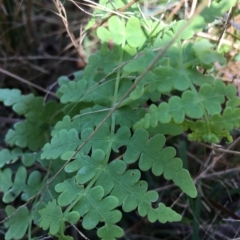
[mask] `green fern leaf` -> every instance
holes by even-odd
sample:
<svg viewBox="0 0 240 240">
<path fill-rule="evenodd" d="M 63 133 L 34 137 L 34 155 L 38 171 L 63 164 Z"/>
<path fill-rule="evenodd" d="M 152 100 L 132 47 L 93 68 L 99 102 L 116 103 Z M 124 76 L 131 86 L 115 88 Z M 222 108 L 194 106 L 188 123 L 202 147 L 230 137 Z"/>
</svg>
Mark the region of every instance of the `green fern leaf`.
<svg viewBox="0 0 240 240">
<path fill-rule="evenodd" d="M 61 94 L 61 102 L 63 103 L 86 102 L 90 102 L 94 101 L 96 104 L 100 104 L 106 106 L 110 106 L 112 95 L 113 97 L 115 83 L 113 82 L 115 81 L 107 81 L 100 85 L 92 86 L 84 79 L 77 82 L 69 82 L 66 84 L 60 87 L 59 91 Z"/>
<path fill-rule="evenodd" d="M 14 201 L 21 193 L 25 188 L 26 186 L 27 172 L 26 168 L 22 166 L 23 167 L 19 167 L 14 177 L 14 180 L 11 185 L 9 189 L 5 192 L 4 193 L 3 200 L 6 204 L 7 203 Z M 9 179 L 11 173 L 12 176 L 12 171 L 7 171 L 5 170 L 4 172 L 5 174 L 1 176 L 1 181 L 6 182 L 8 178 Z M 6 177 L 7 177 L 7 179 L 3 179 Z M 7 186 L 9 186 L 8 184 Z M 5 187 L 6 189 L 6 186 Z"/>
<path fill-rule="evenodd" d="M 53 235 L 57 234 L 60 229 L 61 224 L 63 219 L 63 214 L 61 208 L 56 204 L 56 200 L 51 201 L 53 202 L 49 202 L 45 208 L 39 211 L 40 217 L 41 215 L 40 222 L 40 228 L 41 226 L 43 230 L 45 230 L 49 229 L 49 233 Z"/>
<path fill-rule="evenodd" d="M 221 107 L 221 103 L 225 102 L 224 101 L 224 97 L 226 90 L 226 85 L 221 81 L 216 81 L 213 88 L 212 86 L 208 84 L 204 84 L 200 89 L 200 97 L 202 98 L 202 102 L 204 105 L 204 106 L 210 115 L 214 114 L 215 113 L 220 113 L 222 108 Z"/>
<path fill-rule="evenodd" d="M 13 90 L 7 89 L 0 89 L 0 101 L 4 102 L 4 105 L 7 106 L 13 106 L 13 109 L 17 114 L 22 115 L 26 113 L 31 105 L 31 104 L 34 99 L 34 95 L 32 94 L 31 94 L 24 96 L 21 95 L 21 91 L 17 89 L 11 89 Z"/>
<path fill-rule="evenodd" d="M 127 146 L 127 150 L 125 153 L 123 158 L 125 162 L 130 163 L 135 162 L 140 156 L 139 164 L 139 168 L 144 171 L 146 171 L 152 168 L 152 172 L 157 176 L 161 175 L 163 172 L 165 178 L 169 180 L 172 179 L 176 185 L 180 187 L 187 194 L 192 197 L 196 197 L 197 192 L 192 180 L 188 171 L 182 168 L 182 163 L 180 159 L 174 157 L 176 153 L 175 148 L 169 147 L 162 149 L 165 143 L 165 137 L 159 134 L 154 136 L 149 141 L 149 136 L 146 130 L 142 129 L 135 131 L 133 136 L 130 139 L 130 132 L 128 128 L 122 127 L 118 131 L 114 137 L 113 146 L 113 150 L 116 151 L 121 146 Z"/>
<path fill-rule="evenodd" d="M 83 80 L 79 81 L 70 81 L 67 83 L 61 86 L 58 91 L 58 94 L 61 94 L 61 98 L 60 98 L 62 103 L 74 102 L 78 102 L 84 95 L 87 90 L 88 83 L 86 80 Z"/>
<path fill-rule="evenodd" d="M 81 140 L 79 139 L 77 130 L 76 129 L 72 129 L 68 131 L 64 130 L 60 131 L 59 135 L 54 136 L 51 141 L 51 143 L 47 143 L 44 147 L 41 156 L 42 159 L 46 158 L 47 159 L 56 159 L 62 154 L 66 152 L 73 151 L 80 145 L 84 143 L 84 142 L 93 131 L 93 129 L 92 128 L 88 128 L 83 130 L 81 136 Z M 90 140 L 87 144 L 83 147 L 82 152 L 87 153 L 90 151 L 91 147 L 94 149 L 102 149 L 107 152 L 108 144 L 107 144 L 110 140 L 110 133 L 109 128 L 107 124 L 104 124 L 96 134 Z"/>
<path fill-rule="evenodd" d="M 12 106 L 14 111 L 19 115 L 23 115 L 32 122 L 36 123 L 43 122 L 55 123 L 55 118 L 57 118 L 59 114 L 59 113 L 49 119 L 49 117 L 53 112 L 57 112 L 61 110 L 61 106 L 55 101 L 50 101 L 46 104 L 44 104 L 44 98 L 42 97 L 36 97 L 32 94 L 26 95 L 21 95 L 21 91 L 20 91 L 16 89 L 9 90 L 11 89 L 0 89 L 0 101 L 3 101 L 6 106 Z"/>
<path fill-rule="evenodd" d="M 132 73 L 136 72 L 140 73 L 143 72 L 148 66 L 150 61 L 151 62 L 153 58 L 154 60 L 155 55 L 152 50 L 146 49 L 138 58 L 134 59 L 128 63 L 123 67 L 123 71 L 125 71 L 127 73 Z"/>
<path fill-rule="evenodd" d="M 141 198 L 142 194 L 140 188 L 145 192 L 147 188 L 142 186 L 147 184 L 143 182 L 139 182 L 138 185 L 134 185 L 135 182 L 139 180 L 140 175 L 138 171 L 129 171 L 125 174 L 121 176 L 118 180 L 112 179 L 113 177 L 117 178 L 116 174 L 122 174 L 126 169 L 126 165 L 122 161 L 114 162 L 110 164 L 113 168 L 113 171 L 115 170 L 118 172 L 109 172 L 109 176 L 105 173 L 109 171 L 108 166 L 104 172 L 101 162 L 99 166 L 97 162 L 105 157 L 103 151 L 102 153 L 103 157 L 99 157 L 101 153 L 100 149 L 93 152 L 94 157 L 92 157 L 93 160 L 88 159 L 84 158 L 79 153 L 76 157 L 76 161 L 72 162 L 66 166 L 65 171 L 69 172 L 73 172 L 78 170 L 77 180 L 80 176 L 80 180 L 77 181 L 81 184 L 85 183 L 94 177 L 94 175 L 89 176 L 89 173 L 95 172 L 102 172 L 102 174 L 97 181 L 96 185 L 104 186 L 104 193 L 106 194 L 113 188 L 111 192 L 111 196 L 116 196 L 120 203 L 124 200 L 123 209 L 127 211 L 131 211 L 137 207 L 136 202 L 130 194 L 128 188 L 133 185 L 131 192 Z M 125 188 L 121 187 L 126 180 L 127 182 Z M 97 157 L 100 158 L 98 161 Z"/>
<path fill-rule="evenodd" d="M 41 189 L 43 184 L 41 180 L 41 173 L 38 171 L 34 171 L 32 172 L 31 172 L 28 178 L 27 183 L 24 188 L 23 192 L 24 192 L 21 196 L 22 200 L 26 201 L 33 196 L 38 193 Z"/>
<path fill-rule="evenodd" d="M 152 203 L 157 201 L 158 197 L 157 192 L 153 191 L 147 191 L 148 185 L 145 181 L 139 181 L 140 177 L 140 172 L 137 170 L 130 170 L 126 171 L 126 163 L 119 160 L 115 160 L 108 165 L 105 169 L 104 174 L 100 175 L 95 185 L 101 185 L 104 189 L 104 193 L 106 194 L 110 193 L 110 195 L 115 197 L 119 200 L 119 205 L 122 205 L 124 211 L 128 212 L 138 208 L 139 213 L 142 217 L 149 214 L 154 211 L 156 216 L 155 221 L 159 218 L 161 222 L 168 221 L 178 221 L 180 216 L 179 214 L 166 207 L 165 218 L 161 218 L 161 216 L 158 216 L 158 209 L 152 208 Z"/>
<path fill-rule="evenodd" d="M 208 76 L 201 73 L 196 69 L 184 69 L 185 73 L 189 78 L 190 80 L 191 78 L 192 83 L 196 85 L 197 86 L 202 86 L 204 84 L 208 84 L 213 85 L 215 81 L 215 80 L 212 76 L 208 75 Z"/>
<path fill-rule="evenodd" d="M 65 221 L 74 224 L 79 220 L 80 216 L 76 211 L 69 212 L 65 214 L 62 211 L 60 207 L 56 204 L 56 200 L 54 199 L 53 201 L 48 203 L 46 207 L 43 209 L 39 210 L 40 218 L 40 228 L 41 226 L 43 230 L 45 230 L 49 229 L 49 233 L 55 236 L 58 232 L 61 236 L 64 229 L 64 223 Z"/>
<path fill-rule="evenodd" d="M 69 116 L 65 116 L 62 120 L 57 123 L 51 133 L 52 137 L 59 134 L 61 130 L 66 129 L 64 130 L 69 130 L 73 128 L 77 130 L 80 133 L 83 129 L 88 128 L 93 128 L 95 127 L 104 119 L 111 109 L 98 105 L 96 105 L 92 108 L 87 108 L 81 111 L 80 114 L 75 116 L 72 120 Z M 115 115 L 116 124 L 122 126 L 132 127 L 135 122 L 139 120 L 143 117 L 145 113 L 143 109 L 136 109 L 125 106 L 127 107 L 122 107 L 116 110 L 113 114 L 114 117 Z M 110 118 L 105 122 L 109 124 L 111 124 L 111 120 Z"/>
<path fill-rule="evenodd" d="M 112 138 L 107 124 L 104 124 L 88 143 L 83 147 L 82 152 L 88 153 L 92 147 L 92 149 L 102 149 L 105 153 L 108 148 L 108 144 L 112 141 L 112 149 L 117 153 L 120 146 L 127 146 L 127 150 L 124 155 L 123 159 L 128 163 L 133 163 L 141 156 L 139 164 L 140 169 L 146 171 L 153 167 L 153 162 L 161 162 L 161 149 L 165 143 L 165 139 L 163 135 L 157 135 L 148 141 L 149 136 L 146 130 L 136 130 L 134 134 L 130 139 L 131 134 L 129 129 L 125 127 L 120 128 L 116 134 Z M 84 129 L 82 133 L 82 140 L 79 139 L 77 131 L 73 129 L 68 132 L 64 130 L 60 131 L 59 139 L 57 136 L 53 137 L 51 144 L 46 144 L 40 157 L 48 159 L 56 159 L 62 154 L 67 153 L 61 157 L 65 160 L 69 159 L 77 147 L 84 142 L 87 137 L 92 133 L 93 129 Z M 187 176 L 185 170 L 179 171 L 182 167 L 177 165 L 179 169 L 172 171 L 175 173 L 171 176 L 176 185 L 180 186 L 182 190 L 191 196 L 196 196 L 196 191 L 189 174 Z M 84 183 L 94 177 L 97 171 L 96 166 L 84 157 L 81 161 L 82 163 L 75 161 L 65 169 L 68 171 L 76 171 L 76 169 L 84 167 L 81 171 L 89 173 L 86 175 L 79 175 L 79 179 L 80 183 Z M 181 181 L 177 181 L 178 173 L 180 178 L 182 179 L 181 174 L 185 173 L 187 185 Z M 175 150 L 171 148 L 166 148 L 172 152 L 172 159 L 175 155 Z M 163 169 L 167 169 L 169 164 L 166 160 Z M 104 161 L 103 157 L 97 158 L 97 156 L 95 161 Z M 156 174 L 161 176 L 162 172 Z M 102 163 L 101 162 L 99 166 L 100 168 Z M 91 163 L 88 167 L 88 163 Z"/>
<path fill-rule="evenodd" d="M 146 38 L 142 31 L 139 19 L 133 17 L 128 20 L 125 29 L 125 22 L 115 15 L 108 20 L 108 31 L 107 29 L 103 27 L 99 27 L 97 30 L 97 34 L 100 39 L 104 42 L 109 42 L 109 40 L 112 40 L 115 44 L 119 45 L 126 41 L 127 40 L 129 45 L 132 47 L 138 47 L 143 44 L 146 40 Z"/>
<path fill-rule="evenodd" d="M 25 167 L 30 167 L 39 159 L 39 155 L 30 153 L 31 152 L 27 152 L 23 154 L 22 158 L 22 162 Z"/>
<path fill-rule="evenodd" d="M 75 181 L 75 177 L 69 179 L 67 179 L 62 183 L 57 184 L 55 187 L 56 192 L 61 193 L 58 198 L 58 204 L 61 206 L 66 206 L 76 199 L 81 193 L 83 189 L 83 187 L 78 185 Z"/>
<path fill-rule="evenodd" d="M 103 45 L 100 52 L 94 54 L 89 57 L 89 63 L 85 69 L 84 70 L 84 74 L 85 78 L 89 80 L 93 80 L 93 78 L 96 83 L 106 77 L 103 75 L 103 73 L 108 74 L 121 64 L 122 49 L 117 46 L 114 46 L 112 50 L 110 51 L 107 45 L 108 44 L 103 44 Z M 97 75 L 96 73 L 102 73 Z"/>
<path fill-rule="evenodd" d="M 70 223 L 71 224 L 76 224 L 78 221 L 80 217 L 79 213 L 75 211 L 74 211 L 64 214 L 64 221 L 66 221 Z"/>
<path fill-rule="evenodd" d="M 124 233 L 123 229 L 118 226 L 114 225 L 105 224 L 105 225 L 97 230 L 97 235 L 103 240 L 116 240 L 116 239 L 121 237 L 125 234 Z"/>
<path fill-rule="evenodd" d="M 104 191 L 102 187 L 98 186 L 97 186 L 87 190 L 85 190 L 85 192 L 83 196 L 79 201 L 74 207 L 73 210 L 78 212 L 83 218 L 83 220 L 82 224 L 85 229 L 89 230 L 94 228 L 100 221 L 106 223 L 110 226 L 114 226 L 113 224 L 117 223 L 121 218 L 122 216 L 121 212 L 118 210 L 114 210 L 118 205 L 118 199 L 112 196 L 110 196 L 103 198 L 104 194 Z"/>
<path fill-rule="evenodd" d="M 45 104 L 44 101 L 45 101 L 43 97 L 35 97 L 35 98 L 25 115 L 25 117 L 31 121 L 32 122 L 39 125 L 40 128 L 42 128 L 42 125 L 49 125 L 52 126 L 59 120 L 63 117 L 62 109 L 62 105 L 55 101 L 50 101 Z"/>
<path fill-rule="evenodd" d="M 104 194 L 103 189 L 99 186 L 93 188 L 89 190 L 83 190 L 83 187 L 79 187 L 74 181 L 75 177 L 74 178 L 65 180 L 64 183 L 58 184 L 55 188 L 57 192 L 62 192 L 59 197 L 58 200 L 61 206 L 66 206 L 75 199 L 78 198 L 80 199 L 73 209 L 75 214 L 76 210 L 83 218 L 83 227 L 86 229 L 93 229 L 97 225 L 99 221 L 105 222 L 105 225 L 101 231 L 99 236 L 105 239 L 104 235 L 106 231 L 111 235 L 116 237 L 124 235 L 122 229 L 114 225 L 117 222 L 121 219 L 121 213 L 117 210 L 113 210 L 118 204 L 118 200 L 114 197 L 110 196 L 103 199 Z M 70 165 L 68 165 L 69 170 L 73 170 Z M 94 153 L 99 154 L 99 150 Z M 113 232 L 116 228 L 117 232 Z"/>
<path fill-rule="evenodd" d="M 10 146 L 14 146 L 15 145 L 19 147 L 24 148 L 28 147 L 30 150 L 34 151 L 40 148 L 45 144 L 47 140 L 46 136 L 50 133 L 49 132 L 48 126 L 45 125 L 39 126 L 35 124 L 37 123 L 33 123 L 27 120 L 23 121 L 25 122 L 19 122 L 14 125 L 14 129 L 10 129 L 7 134 L 6 137 L 6 141 Z"/>
<path fill-rule="evenodd" d="M 104 42 L 108 42 L 107 43 L 111 40 L 116 44 L 118 45 L 122 44 L 125 40 L 126 36 L 125 35 L 125 28 L 123 20 L 116 16 L 112 16 L 108 21 L 108 31 L 107 29 L 103 27 L 99 27 L 97 30 L 97 34 L 100 39 Z"/>
<path fill-rule="evenodd" d="M 141 28 L 140 22 L 138 18 L 134 17 L 132 17 L 127 21 L 126 28 L 126 37 L 128 44 L 132 47 L 137 48 L 142 46 L 146 40 L 146 37 L 143 32 Z"/>
<path fill-rule="evenodd" d="M 183 91 L 189 88 L 190 84 L 185 76 L 184 72 L 179 69 L 169 66 L 159 66 L 152 71 L 155 75 L 156 80 L 155 81 L 151 83 L 151 88 L 156 89 L 161 93 L 167 93 L 174 89 L 178 90 Z M 152 85 L 154 84 L 155 86 Z"/>
<path fill-rule="evenodd" d="M 13 185 L 12 180 L 12 170 L 9 168 L 5 168 L 4 170 L 0 170 L 0 188 L 2 192 L 6 193 L 10 188 Z"/>
<path fill-rule="evenodd" d="M 181 125 L 177 125 L 173 123 L 169 123 L 167 124 L 158 124 L 155 128 L 151 127 L 145 130 L 147 130 L 149 134 L 149 135 L 153 136 L 157 134 L 169 135 L 176 136 L 181 134 L 182 132 L 183 134 L 183 127 Z"/>
<path fill-rule="evenodd" d="M 54 101 L 51 101 L 44 105 L 44 99 L 41 97 L 35 97 L 31 93 L 30 95 L 22 96 L 19 91 L 12 90 L 6 89 L 1 90 L 3 94 L 2 100 L 9 105 L 13 105 L 13 109 L 20 115 L 25 115 L 26 119 L 24 122 L 19 122 L 14 125 L 14 129 L 9 130 L 6 136 L 6 142 L 11 146 L 15 145 L 23 148 L 28 147 L 29 149 L 34 151 L 42 147 L 47 140 L 49 133 L 49 128 L 55 124 L 57 120 L 62 117 L 61 105 Z M 15 98 L 11 99 L 8 98 L 7 93 L 11 97 L 15 94 Z M 53 112 L 56 112 L 56 114 L 52 115 Z"/>
<path fill-rule="evenodd" d="M 230 131 L 235 127 L 238 128 L 240 125 L 240 117 L 239 119 L 240 110 L 235 108 L 227 107 L 224 111 L 222 115 L 218 114 L 214 114 L 214 115 L 210 117 L 208 121 L 199 120 L 195 122 L 193 122 L 185 120 L 183 124 L 183 128 L 187 129 L 189 128 L 192 132 L 193 133 L 189 134 L 189 139 L 193 141 L 201 141 L 219 143 L 221 138 L 226 137 L 230 143 L 231 141 L 232 143 L 232 138 L 229 132 Z"/>
<path fill-rule="evenodd" d="M 80 141 L 78 137 L 78 132 L 74 129 L 72 129 L 68 131 L 66 130 L 61 130 L 58 136 L 54 136 L 51 141 L 51 145 L 50 143 L 45 144 L 41 157 L 43 159 L 56 159 L 63 153 L 69 151 L 73 151 L 80 145 Z"/>
<path fill-rule="evenodd" d="M 229 97 L 233 97 L 235 89 L 231 86 L 226 86 L 223 82 L 216 80 L 213 86 L 209 84 L 203 84 L 200 88 L 199 94 L 193 92 L 189 90 L 185 91 L 180 98 L 176 96 L 171 97 L 168 103 L 164 102 L 157 107 L 155 105 L 151 105 L 149 109 L 149 113 L 146 114 L 145 117 L 135 124 L 133 128 L 140 128 L 142 127 L 147 128 L 151 126 L 155 128 L 158 124 L 158 120 L 161 123 L 168 123 L 173 119 L 174 122 L 180 124 L 184 121 L 186 115 L 191 118 L 199 118 L 203 116 L 203 108 L 205 108 L 209 115 L 220 113 L 222 109 L 221 104 L 225 101 L 225 96 Z"/>
<path fill-rule="evenodd" d="M 194 43 L 193 48 L 195 52 L 196 58 L 197 58 L 199 62 L 199 66 L 201 66 L 205 68 L 205 69 L 210 68 L 212 67 L 215 62 L 219 62 L 220 65 L 226 64 L 226 60 L 222 55 L 217 52 L 213 50 L 213 46 L 212 45 L 209 41 L 205 39 L 201 39 L 200 41 Z"/>
<path fill-rule="evenodd" d="M 169 207 L 166 207 L 163 203 L 159 203 L 157 208 L 155 209 L 150 209 L 148 213 L 148 218 L 150 222 L 154 222 L 157 220 L 162 223 L 171 222 L 180 221 L 181 219 L 181 215 L 178 214 Z M 139 208 L 139 213 L 141 216 L 145 216 L 146 208 L 146 206 L 142 206 L 140 207 Z M 144 203 L 143 203 L 144 205 L 146 204 Z"/>
<path fill-rule="evenodd" d="M 4 149 L 0 150 L 0 168 L 2 168 L 7 164 L 11 163 L 12 164 L 16 162 L 22 154 L 22 150 L 20 148 L 16 148 L 11 151 L 7 149 Z"/>
<path fill-rule="evenodd" d="M 23 239 L 24 236 L 28 228 L 31 223 L 31 216 L 27 207 L 26 206 L 18 208 L 17 210 L 13 207 L 9 205 L 6 208 L 6 212 L 8 216 L 12 216 L 10 218 L 6 220 L 4 224 L 8 229 L 7 234 L 6 232 L 5 238 L 6 240 L 17 239 Z M 13 214 L 14 212 L 14 216 Z"/>
<path fill-rule="evenodd" d="M 84 184 L 93 179 L 98 172 L 101 172 L 104 167 L 106 163 L 105 154 L 102 150 L 98 149 L 97 150 L 93 150 L 91 158 L 81 153 L 77 154 L 76 159 L 70 163 L 65 167 L 65 171 L 69 173 L 73 172 L 78 171 L 76 175 L 76 181 L 80 184 Z M 66 153 L 61 157 L 64 159 L 69 159 L 68 153 Z"/>
<path fill-rule="evenodd" d="M 214 114 L 210 119 L 210 123 L 212 127 L 219 129 L 224 129 L 230 131 L 235 127 L 235 128 L 239 128 L 240 124 L 240 109 L 236 108 L 227 107 L 224 111 L 222 115 L 218 114 Z"/>
</svg>

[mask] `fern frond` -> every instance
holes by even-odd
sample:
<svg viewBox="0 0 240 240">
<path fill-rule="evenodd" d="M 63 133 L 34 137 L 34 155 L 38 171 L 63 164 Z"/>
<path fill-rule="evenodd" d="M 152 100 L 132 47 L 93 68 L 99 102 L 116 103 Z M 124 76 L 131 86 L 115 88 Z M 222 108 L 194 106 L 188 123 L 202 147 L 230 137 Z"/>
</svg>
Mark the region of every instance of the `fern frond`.
<svg viewBox="0 0 240 240">
<path fill-rule="evenodd" d="M 222 110 L 221 104 L 225 101 L 225 97 L 232 98 L 236 95 L 236 87 L 232 85 L 226 86 L 223 82 L 216 80 L 213 86 L 209 84 L 203 84 L 200 88 L 199 93 L 188 90 L 184 92 L 181 97 L 175 96 L 171 97 L 168 103 L 164 102 L 159 104 L 158 107 L 154 104 L 150 106 L 149 111 L 150 112 L 145 115 L 146 116 L 134 125 L 135 129 L 140 128 L 157 127 L 158 122 L 163 123 L 168 123 L 173 120 L 175 123 L 180 124 L 185 120 L 185 116 L 195 119 L 202 118 L 205 110 L 210 115 L 216 114 L 221 112 Z"/>
</svg>

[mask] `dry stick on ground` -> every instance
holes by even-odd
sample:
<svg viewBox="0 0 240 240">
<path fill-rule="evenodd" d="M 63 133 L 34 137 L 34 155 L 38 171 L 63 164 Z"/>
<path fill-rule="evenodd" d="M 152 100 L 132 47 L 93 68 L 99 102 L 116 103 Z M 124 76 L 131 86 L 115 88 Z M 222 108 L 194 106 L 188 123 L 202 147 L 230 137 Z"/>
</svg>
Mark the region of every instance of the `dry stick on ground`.
<svg viewBox="0 0 240 240">
<path fill-rule="evenodd" d="M 24 120 L 21 119 L 16 119 L 4 117 L 0 117 L 0 122 L 3 123 L 14 123 L 19 122 Z"/>
<path fill-rule="evenodd" d="M 198 0 L 193 0 L 192 3 L 190 13 L 188 14 L 188 18 L 192 16 L 193 15 L 197 5 Z"/>
<path fill-rule="evenodd" d="M 56 94 L 41 87 L 24 79 L 8 71 L 1 68 L 0 67 L 0 72 L 9 76 L 17 80 L 22 82 L 39 90 L 52 96 L 57 97 L 57 95 Z"/>
<path fill-rule="evenodd" d="M 199 32 L 194 35 L 196 36 L 200 36 L 198 37 L 204 38 L 215 41 L 217 42 L 219 38 L 220 37 L 210 35 L 209 33 Z M 222 39 L 221 43 L 222 42 L 224 44 L 234 48 L 234 49 L 239 50 L 240 48 L 240 44 L 234 43 L 233 43 L 230 41 L 226 39 Z"/>
<path fill-rule="evenodd" d="M 49 55 L 47 56 L 18 56 L 4 57 L 0 57 L 0 61 L 4 61 L 2 62 L 9 61 L 14 61 L 31 60 L 44 59 L 53 60 L 70 61 L 76 62 L 80 60 L 78 58 L 68 57 L 62 56 L 64 57 Z"/>
<path fill-rule="evenodd" d="M 81 238 L 82 237 L 86 240 L 91 240 L 85 236 L 74 224 L 71 224 L 71 225 L 79 234 L 80 236 L 81 234 Z"/>
<path fill-rule="evenodd" d="M 57 9 L 58 13 L 56 13 L 62 20 L 69 37 L 72 42 L 73 45 L 76 49 L 79 55 L 83 61 L 84 62 L 86 62 L 86 59 L 87 57 L 83 48 L 81 44 L 78 44 L 78 42 L 72 32 L 70 31 L 68 22 L 67 15 L 66 11 L 63 5 L 60 1 L 61 0 L 53 0 L 54 3 Z"/>
<path fill-rule="evenodd" d="M 222 153 L 218 158 L 214 160 L 210 166 L 204 170 L 205 171 L 201 173 L 195 180 L 196 182 L 199 179 L 204 178 L 204 177 L 209 170 L 214 168 L 215 164 L 222 158 L 227 154 L 229 154 L 240 155 L 240 153 L 235 151 L 229 150 L 235 147 L 239 142 L 240 141 L 240 137 L 238 137 L 226 150 L 224 149 L 212 147 L 208 145 L 204 144 L 201 145 L 205 145 L 203 146 L 213 149 L 215 151 L 223 152 Z"/>
<path fill-rule="evenodd" d="M 181 0 L 177 6 L 176 4 L 176 6 L 171 12 L 168 17 L 166 21 L 167 22 L 171 21 L 172 17 L 177 13 L 183 4 L 185 0 Z"/>
<path fill-rule="evenodd" d="M 236 151 L 233 151 L 228 149 L 224 149 L 220 147 L 211 146 L 203 143 L 198 143 L 206 147 L 215 151 L 224 153 L 236 155 L 240 155 L 240 152 Z"/>
</svg>

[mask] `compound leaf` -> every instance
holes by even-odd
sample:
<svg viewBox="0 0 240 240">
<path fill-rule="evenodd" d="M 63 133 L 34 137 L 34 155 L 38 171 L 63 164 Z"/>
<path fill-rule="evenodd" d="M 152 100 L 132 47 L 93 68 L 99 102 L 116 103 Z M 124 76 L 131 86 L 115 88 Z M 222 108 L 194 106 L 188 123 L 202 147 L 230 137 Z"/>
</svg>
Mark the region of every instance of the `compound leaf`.
<svg viewBox="0 0 240 240">
<path fill-rule="evenodd" d="M 152 168 L 153 173 L 158 176 L 164 173 L 164 177 L 169 180 L 172 179 L 176 185 L 180 187 L 185 193 L 192 197 L 196 197 L 197 192 L 192 180 L 187 170 L 182 168 L 182 164 L 180 159 L 174 158 L 176 152 L 174 148 L 170 147 L 163 148 L 165 141 L 165 137 L 159 133 L 150 139 L 147 131 L 143 129 L 136 130 L 131 138 L 130 129 L 123 127 L 119 129 L 114 137 L 113 148 L 116 152 L 118 148 L 122 146 L 126 146 L 127 150 L 125 153 L 123 158 L 126 163 L 132 163 L 139 159 L 139 167 L 142 171 L 146 171 Z"/>
<path fill-rule="evenodd" d="M 213 86 L 209 84 L 203 84 L 200 88 L 199 94 L 188 90 L 183 93 L 181 97 L 175 96 L 171 97 L 168 103 L 164 102 L 160 103 L 157 108 L 157 106 L 153 104 L 150 106 L 149 111 L 144 117 L 134 125 L 134 128 L 149 128 L 150 126 L 155 127 L 158 125 L 158 122 L 163 123 L 169 123 L 172 119 L 175 123 L 180 124 L 184 122 L 185 115 L 191 118 L 197 119 L 203 116 L 204 108 L 208 113 L 210 115 L 220 113 L 222 109 L 221 105 L 224 101 L 225 97 L 233 97 L 234 88 L 225 85 L 223 82 L 216 80 Z"/>
<path fill-rule="evenodd" d="M 44 147 L 41 156 L 42 159 L 46 158 L 47 159 L 56 159 L 62 154 L 69 151 L 73 151 L 79 146 L 85 142 L 85 141 L 94 130 L 92 128 L 88 128 L 83 130 L 81 136 L 81 140 L 79 139 L 77 130 L 75 129 L 70 129 L 69 131 L 63 130 L 60 131 L 59 135 L 56 135 L 52 138 L 51 143 L 47 143 Z M 104 124 L 96 134 L 91 138 L 87 144 L 83 147 L 82 152 L 87 153 L 89 152 L 91 148 L 96 149 L 103 149 L 103 151 L 106 151 L 108 147 L 108 143 L 111 139 L 109 128 L 107 124 Z"/>
<path fill-rule="evenodd" d="M 87 108 L 81 111 L 80 110 L 80 114 L 75 116 L 71 121 L 71 119 L 68 115 L 64 117 L 62 121 L 60 121 L 57 123 L 52 131 L 51 135 L 53 136 L 58 135 L 61 130 L 66 129 L 64 130 L 76 129 L 79 133 L 84 129 L 89 128 L 93 128 L 95 127 L 104 119 L 111 109 L 98 105 L 96 105 L 92 108 Z M 144 116 L 144 110 L 140 109 L 136 109 L 126 106 L 125 106 L 116 110 L 113 114 L 114 115 L 116 120 L 116 124 L 123 126 L 132 127 L 134 123 L 140 119 Z M 110 117 L 106 122 L 110 125 L 111 121 Z"/>
<path fill-rule="evenodd" d="M 139 214 L 143 214 L 141 215 L 144 216 L 148 214 L 152 211 L 159 211 L 156 209 L 152 208 L 152 203 L 158 201 L 158 196 L 157 192 L 153 191 L 147 191 L 148 186 L 147 182 L 143 181 L 139 181 L 140 177 L 140 172 L 137 170 L 126 170 L 126 163 L 119 160 L 115 160 L 109 164 L 108 164 L 104 172 L 99 177 L 95 185 L 99 186 L 100 184 L 104 189 L 104 195 L 109 194 L 117 198 L 124 211 L 128 212 L 138 208 Z M 160 216 L 154 220 L 160 219 L 161 222 L 168 221 L 178 221 L 180 216 L 172 210 L 167 208 L 165 214 L 165 219 Z M 170 213 L 168 218 L 168 212 Z"/>
</svg>

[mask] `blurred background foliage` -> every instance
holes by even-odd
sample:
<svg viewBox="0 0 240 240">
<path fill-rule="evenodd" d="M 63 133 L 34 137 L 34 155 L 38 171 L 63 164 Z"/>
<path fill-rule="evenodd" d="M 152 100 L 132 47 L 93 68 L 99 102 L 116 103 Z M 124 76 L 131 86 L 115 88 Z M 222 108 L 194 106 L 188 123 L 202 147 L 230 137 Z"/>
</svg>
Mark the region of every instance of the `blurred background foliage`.
<svg viewBox="0 0 240 240">
<path fill-rule="evenodd" d="M 57 78 L 63 75 L 68 75 L 75 71 L 83 69 L 87 62 L 87 58 L 98 49 L 99 44 L 94 27 L 105 23 L 104 19 L 110 15 L 107 11 L 105 15 L 96 15 L 98 7 L 94 2 L 86 1 L 75 2 L 70 0 L 62 1 L 67 17 L 67 28 L 58 13 L 55 0 L 0 0 L 0 88 L 17 88 L 26 94 L 32 92 L 36 94 L 45 95 L 43 91 L 36 89 L 33 83 L 47 90 L 53 91 Z M 195 180 L 200 195 L 195 199 L 190 199 L 174 190 L 172 182 L 167 182 L 162 178 L 156 178 L 146 173 L 144 177 L 149 183 L 150 187 L 159 191 L 163 202 L 167 204 L 172 202 L 179 208 L 178 212 L 182 212 L 183 219 L 180 223 L 163 224 L 157 223 L 151 224 L 145 218 L 141 218 L 135 213 L 129 214 L 121 220 L 122 227 L 127 230 L 123 239 L 190 239 L 194 240 L 221 239 L 237 239 L 240 235 L 240 178 L 239 174 L 240 158 L 240 135 L 237 128 L 233 133 L 234 141 L 230 146 L 224 141 L 218 146 L 201 144 L 187 141 L 186 136 L 171 137 L 167 141 L 176 147 L 179 155 Z M 221 78 L 227 82 L 234 82 L 239 90 L 240 84 L 240 55 L 239 51 L 240 43 L 240 6 L 238 2 L 231 13 L 231 17 L 221 16 L 213 23 L 205 27 L 202 32 L 196 33 L 196 37 L 208 39 L 215 45 L 217 50 L 224 53 L 228 63 L 224 66 L 216 65 L 209 73 Z M 158 0 L 125 1 L 138 3 L 130 6 L 141 9 L 142 17 L 148 17 L 168 23 L 175 20 L 186 19 L 192 15 L 200 1 L 188 0 L 162 1 Z M 0 148 L 4 146 L 4 137 L 7 130 L 15 122 L 19 120 L 8 108 L 0 106 Z M 109 8 L 118 9 L 118 0 L 110 0 L 108 4 Z M 96 23 L 88 24 L 92 13 L 95 17 Z M 75 47 L 68 34 L 73 34 L 76 43 Z M 87 233 L 90 239 L 96 239 L 97 236 Z M 129 7 L 122 11 L 127 14 Z M 77 44 L 80 49 L 75 49 Z M 86 26 L 90 27 L 85 31 Z"/>
</svg>

